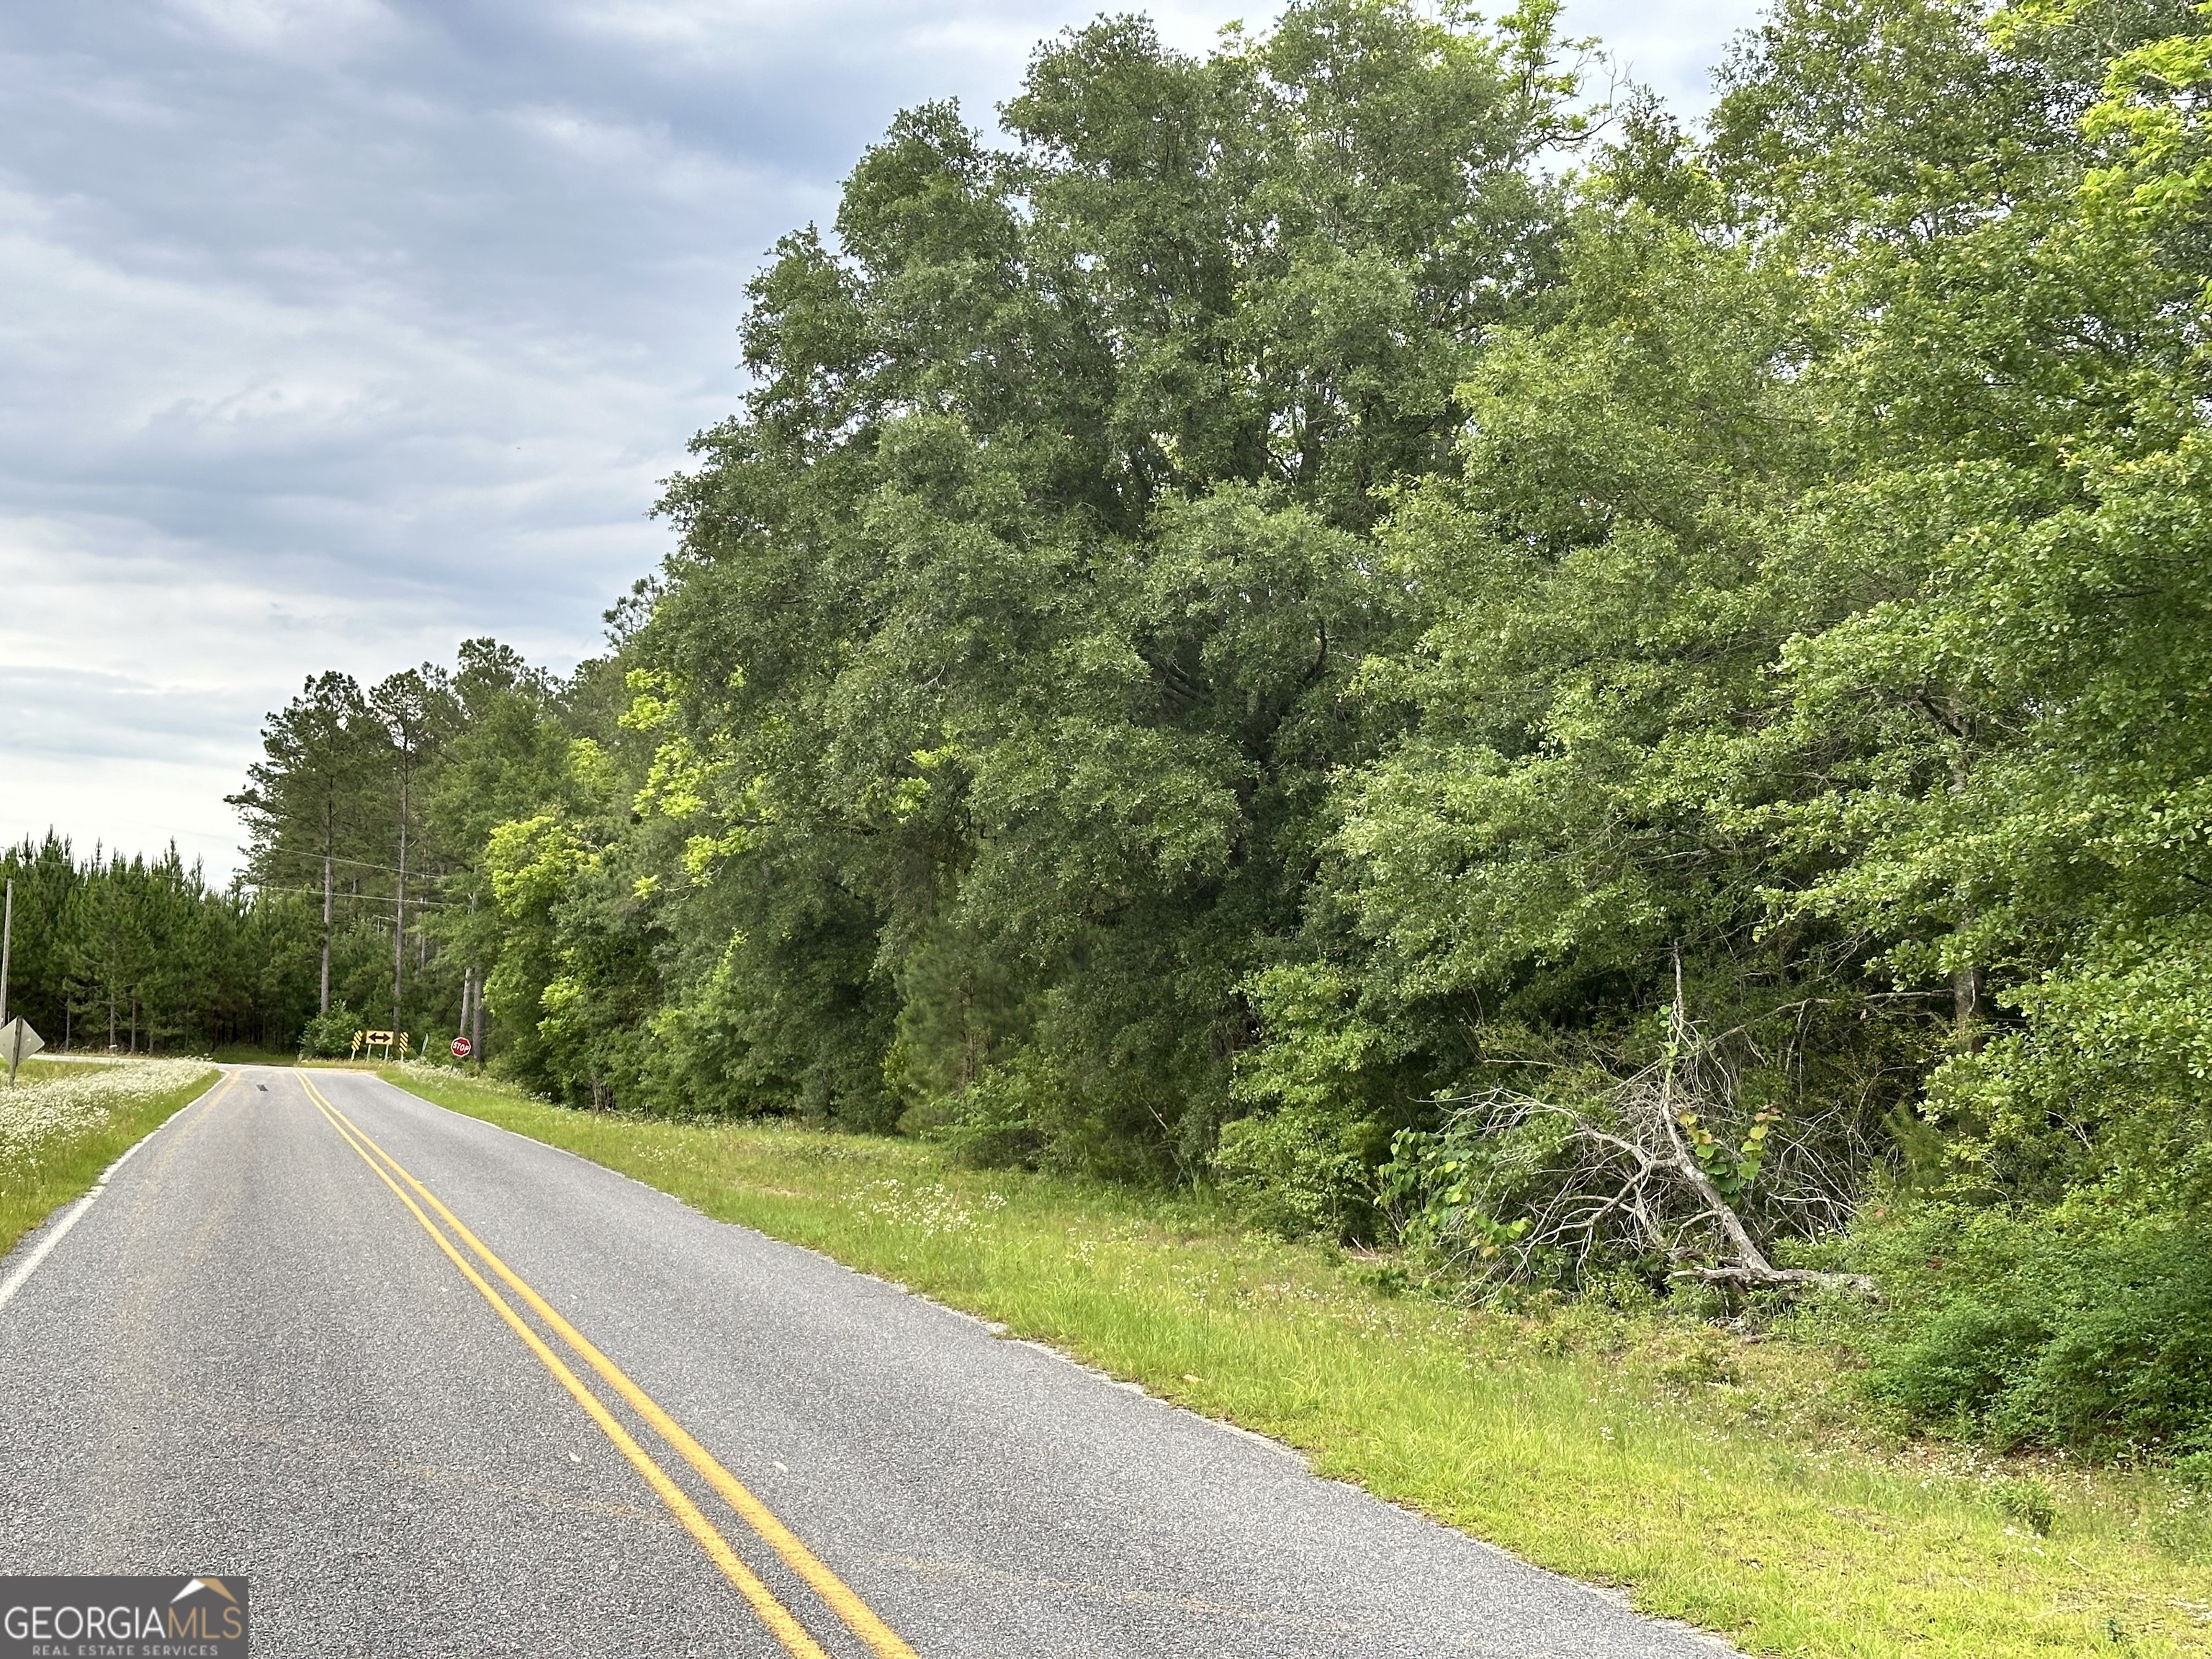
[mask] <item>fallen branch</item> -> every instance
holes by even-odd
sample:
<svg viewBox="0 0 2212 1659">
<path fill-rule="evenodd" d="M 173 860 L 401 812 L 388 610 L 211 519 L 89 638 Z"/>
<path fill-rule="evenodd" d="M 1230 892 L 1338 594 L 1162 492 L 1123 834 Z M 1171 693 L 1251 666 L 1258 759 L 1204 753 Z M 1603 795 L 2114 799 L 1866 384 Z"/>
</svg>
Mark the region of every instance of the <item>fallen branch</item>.
<svg viewBox="0 0 2212 1659">
<path fill-rule="evenodd" d="M 1775 1213 L 1847 1218 L 1849 1192 L 1789 1130 L 1762 1148 L 1768 1166 L 1759 1195 L 1764 1214 L 1738 1207 L 1758 1176 L 1759 1159 L 1719 1143 L 1705 1126 L 1741 1119 L 1735 1047 L 1749 1046 L 1743 1029 L 1709 1036 L 1690 1019 L 1679 949 L 1665 1054 L 1628 1075 L 1611 1078 L 1587 1104 L 1496 1087 L 1460 1102 L 1444 1137 L 1470 1148 L 1449 1164 L 1456 1211 L 1478 1218 L 1483 1231 L 1462 1242 L 1479 1253 L 1483 1275 L 1535 1277 L 1563 1261 L 1579 1277 L 1601 1252 L 1665 1256 L 1676 1262 L 1718 1260 L 1718 1265 L 1680 1267 L 1670 1279 L 1765 1290 L 1838 1291 L 1878 1300 L 1877 1285 L 1865 1274 L 1777 1267 L 1760 1237 L 1775 1230 Z M 1745 1146 L 1758 1145 L 1779 1115 L 1763 1114 Z M 1479 1157 L 1474 1146 L 1512 1146 L 1516 1136 L 1526 1151 Z M 1547 1119 L 1561 1126 L 1555 1139 L 1537 1127 Z M 1522 1210 L 1510 1226 L 1492 1218 Z"/>
</svg>

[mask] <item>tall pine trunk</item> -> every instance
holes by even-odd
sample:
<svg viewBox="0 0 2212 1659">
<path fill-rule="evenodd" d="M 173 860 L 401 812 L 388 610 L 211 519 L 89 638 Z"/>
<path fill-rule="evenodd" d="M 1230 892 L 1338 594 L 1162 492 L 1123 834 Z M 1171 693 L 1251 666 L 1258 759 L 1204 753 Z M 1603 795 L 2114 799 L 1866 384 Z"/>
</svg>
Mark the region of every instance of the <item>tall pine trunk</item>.
<svg viewBox="0 0 2212 1659">
<path fill-rule="evenodd" d="M 333 896 L 332 883 L 333 826 L 331 818 L 331 809 L 326 804 L 325 848 L 323 863 L 322 921 L 319 990 L 319 1014 L 328 1014 L 330 1001 L 330 971 Z"/>
<path fill-rule="evenodd" d="M 400 1030 L 404 951 L 404 925 L 406 895 L 406 867 L 410 769 L 405 761 L 402 760 L 394 935 L 394 966 L 391 1029 L 396 1033 Z"/>
</svg>

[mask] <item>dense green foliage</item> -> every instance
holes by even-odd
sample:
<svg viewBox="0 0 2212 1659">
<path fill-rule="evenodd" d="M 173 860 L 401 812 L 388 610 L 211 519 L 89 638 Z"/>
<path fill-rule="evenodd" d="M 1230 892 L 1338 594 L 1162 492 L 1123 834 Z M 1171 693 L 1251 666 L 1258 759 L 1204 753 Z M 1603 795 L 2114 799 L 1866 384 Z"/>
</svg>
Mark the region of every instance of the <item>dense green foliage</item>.
<svg viewBox="0 0 2212 1659">
<path fill-rule="evenodd" d="M 750 395 L 663 501 L 678 547 L 613 617 L 611 654 L 557 687 L 487 645 L 368 696 L 321 682 L 276 725 L 251 795 L 264 877 L 305 884 L 366 799 L 347 868 L 434 871 L 419 961 L 486 966 L 504 1066 L 563 1099 L 687 1114 L 781 1112 L 944 1137 L 967 1157 L 1141 1178 L 1216 1178 L 1282 1231 L 1395 1235 L 1500 1287 L 1697 1274 L 1754 1290 L 1850 1264 L 1888 1280 L 1877 1384 L 1919 1416 L 2021 1439 L 2184 1443 L 2212 1429 L 2189 1272 L 2207 1207 L 2212 578 L 2206 482 L 2207 19 L 2173 0 L 1784 0 L 1723 66 L 1719 105 L 1694 134 L 1639 94 L 1594 108 L 1542 3 L 1492 25 L 1391 0 L 1298 0 L 1268 33 L 1183 58 L 1135 19 L 1107 19 L 1041 48 L 995 147 L 945 105 L 902 114 L 848 179 L 833 229 L 791 235 L 750 289 Z M 368 796 L 316 769 L 360 728 L 377 757 Z M 2130 1395 L 2094 1380 L 2123 1357 L 2148 1378 Z"/>
</svg>

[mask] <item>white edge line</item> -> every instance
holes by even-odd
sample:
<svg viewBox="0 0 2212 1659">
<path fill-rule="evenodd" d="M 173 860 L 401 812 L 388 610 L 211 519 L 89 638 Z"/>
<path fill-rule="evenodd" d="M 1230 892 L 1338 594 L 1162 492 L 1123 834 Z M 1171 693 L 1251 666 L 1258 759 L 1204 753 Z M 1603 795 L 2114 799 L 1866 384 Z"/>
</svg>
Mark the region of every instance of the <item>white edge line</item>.
<svg viewBox="0 0 2212 1659">
<path fill-rule="evenodd" d="M 214 1085 L 131 1146 L 104 1170 L 93 1186 L 56 1220 L 46 1224 L 43 1237 L 0 1285 L 0 1308 L 3 1308 L 46 1258 L 82 1218 L 126 1162 L 169 1125 L 183 1116 L 184 1111 L 209 1099 L 229 1080 L 233 1073 L 226 1073 Z"/>
</svg>

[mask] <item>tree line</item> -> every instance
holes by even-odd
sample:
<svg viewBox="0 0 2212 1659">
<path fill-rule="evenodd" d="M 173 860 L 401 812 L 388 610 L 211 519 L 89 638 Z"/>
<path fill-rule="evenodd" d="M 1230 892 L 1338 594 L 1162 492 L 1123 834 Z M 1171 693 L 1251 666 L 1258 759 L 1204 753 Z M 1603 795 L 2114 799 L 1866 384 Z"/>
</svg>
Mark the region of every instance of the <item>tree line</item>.
<svg viewBox="0 0 2212 1659">
<path fill-rule="evenodd" d="M 99 847 L 81 859 L 66 840 L 50 834 L 0 850 L 0 877 L 14 885 L 7 1012 L 27 1020 L 50 1047 L 123 1052 L 201 1051 L 234 1043 L 273 1048 L 290 1042 L 300 1026 L 312 988 L 300 970 L 302 919 L 296 907 L 238 884 L 211 887 L 199 865 L 185 866 L 173 846 L 159 857 L 123 856 Z"/>
<path fill-rule="evenodd" d="M 264 755 L 231 802 L 250 834 L 246 868 L 232 884 L 216 887 L 172 848 L 153 859 L 95 849 L 85 859 L 55 834 L 0 851 L 0 873 L 15 884 L 9 1002 L 52 1044 L 124 1052 L 203 1051 L 228 1046 L 343 1054 L 359 1030 L 406 1031 L 416 1053 L 470 1029 L 489 935 L 471 923 L 489 893 L 481 872 L 483 844 L 501 812 L 537 804 L 568 743 L 546 724 L 563 707 L 552 681 L 492 641 L 465 645 L 455 667 L 406 670 L 365 688 L 342 673 L 318 674 L 264 726 Z"/>
<path fill-rule="evenodd" d="M 247 794 L 257 879 L 392 929 L 385 959 L 338 948 L 343 998 L 458 1010 L 479 972 L 501 1066 L 568 1102 L 684 1114 L 783 1114 L 943 1138 L 963 1156 L 1137 1180 L 1218 1182 L 1282 1231 L 1403 1239 L 1492 1293 L 1881 1291 L 1879 1383 L 1917 1415 L 2010 1437 L 2212 1450 L 2212 1291 L 2192 1269 L 2206 1243 L 2212 598 L 2206 487 L 2209 33 L 2179 0 L 1782 0 L 1718 69 L 1719 102 L 1694 129 L 1632 86 L 1597 94 L 1595 56 L 1535 0 L 1495 23 L 1390 0 L 1297 0 L 1269 30 L 1181 55 L 1137 17 L 1109 17 L 1040 46 L 993 140 L 948 104 L 903 112 L 846 180 L 832 226 L 793 232 L 752 283 L 742 341 L 753 387 L 660 501 L 675 550 L 612 613 L 606 655 L 556 681 L 486 641 L 365 695 L 328 676 L 276 720 Z"/>
<path fill-rule="evenodd" d="M 482 866 L 486 839 L 502 812 L 523 811 L 544 799 L 564 742 L 551 729 L 561 705 L 553 680 L 493 641 L 467 641 L 451 671 L 431 664 L 393 674 L 368 688 L 335 671 L 309 678 L 300 695 L 269 719 L 245 788 L 229 799 L 249 830 L 247 878 L 258 893 L 284 896 L 307 917 L 313 1012 L 298 1030 L 302 1048 L 319 1054 L 348 1052 L 354 1031 L 383 1028 L 408 1032 L 416 1050 L 472 1029 L 493 915 Z"/>
</svg>

